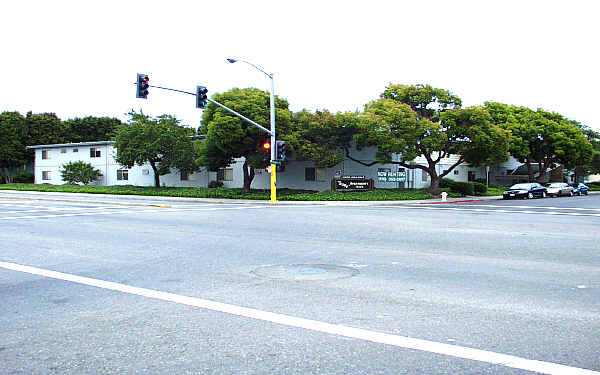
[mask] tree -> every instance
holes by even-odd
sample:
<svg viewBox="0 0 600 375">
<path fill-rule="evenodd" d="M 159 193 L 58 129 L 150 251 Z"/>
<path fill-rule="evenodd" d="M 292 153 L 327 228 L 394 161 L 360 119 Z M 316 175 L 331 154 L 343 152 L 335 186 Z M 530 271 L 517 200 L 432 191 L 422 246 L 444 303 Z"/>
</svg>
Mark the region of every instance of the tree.
<svg viewBox="0 0 600 375">
<path fill-rule="evenodd" d="M 64 132 L 64 141 L 70 143 L 98 141 L 103 141 L 111 139 L 115 130 L 121 123 L 120 119 L 115 118 L 86 116 L 88 117 L 70 119 L 63 122 Z"/>
<path fill-rule="evenodd" d="M 433 89 L 428 86 L 404 86 L 396 85 L 394 89 L 394 95 L 382 94 L 382 97 L 393 97 L 394 99 L 383 98 L 366 105 L 360 124 L 360 131 L 355 137 L 357 147 L 376 146 L 376 161 L 380 163 L 396 164 L 409 169 L 420 169 L 428 174 L 430 178 L 429 192 L 435 196 L 439 196 L 441 179 L 462 163 L 466 162 L 475 167 L 494 164 L 508 159 L 508 133 L 491 123 L 490 115 L 481 107 L 474 107 L 463 109 L 457 108 L 461 101 L 444 90 Z M 440 174 L 435 166 L 451 155 L 458 155 L 457 160 Z M 420 156 L 426 159 L 427 165 L 416 164 L 412 161 Z M 396 161 L 391 155 L 397 155 Z M 428 104 L 423 101 L 433 101 Z"/>
<path fill-rule="evenodd" d="M 600 132 L 595 131 L 589 127 L 581 124 L 577 122 L 573 121 L 576 126 L 580 128 L 583 133 L 592 146 L 593 148 L 593 152 L 592 157 L 590 161 L 586 163 L 583 162 L 575 168 L 575 181 L 580 181 L 587 175 L 600 173 Z"/>
<path fill-rule="evenodd" d="M 568 169 L 573 169 L 580 165 L 584 165 L 592 161 L 593 153 L 593 146 L 574 122 L 566 119 L 558 113 L 552 113 L 539 109 L 535 111 L 527 108 L 486 101 L 485 107 L 491 114 L 494 123 L 511 132 L 509 151 L 512 156 L 526 165 L 528 169 L 529 181 L 533 181 L 539 178 L 550 168 L 563 165 Z M 538 168 L 537 173 L 532 166 L 537 164 Z"/>
<path fill-rule="evenodd" d="M 63 165 L 61 171 L 61 175 L 63 180 L 70 184 L 82 183 L 85 185 L 102 177 L 102 173 L 98 170 L 94 168 L 91 164 L 81 161 L 76 161 L 74 162 L 69 162 Z"/>
<path fill-rule="evenodd" d="M 319 110 L 313 113 L 303 110 L 294 114 L 292 120 L 292 130 L 290 134 L 287 138 L 292 150 L 301 158 L 314 162 L 317 167 L 331 167 L 342 162 L 345 155 L 350 156 L 349 151 L 353 141 L 353 137 L 358 131 L 359 112 L 355 112 L 339 113 L 333 114 L 325 110 Z"/>
<path fill-rule="evenodd" d="M 26 164 L 28 159 L 26 148 L 27 129 L 24 117 L 17 112 L 4 112 L 0 114 L 0 173 L 5 183 L 11 182 L 12 178 L 12 170 L 16 167 Z"/>
<path fill-rule="evenodd" d="M 29 112 L 25 115 L 25 120 L 28 131 L 26 139 L 26 145 L 41 145 L 63 143 L 64 141 L 65 130 L 59 118 L 53 113 L 46 113 L 36 114 Z M 34 160 L 35 154 L 33 150 L 29 150 L 27 153 L 27 162 L 33 162 Z"/>
<path fill-rule="evenodd" d="M 130 113 L 131 118 L 128 123 L 117 126 L 115 144 L 117 151 L 116 162 L 130 169 L 134 164 L 141 165 L 149 163 L 154 173 L 155 186 L 160 188 L 160 176 L 170 173 L 171 168 L 176 168 L 182 171 L 192 172 L 198 169 L 194 161 L 195 155 L 191 138 L 195 130 L 178 125 L 180 121 L 170 115 L 162 115 L 154 119 L 142 113 Z"/>
<path fill-rule="evenodd" d="M 244 177 L 243 192 L 249 192 L 255 173 L 255 168 L 263 168 L 269 163 L 265 161 L 265 154 L 261 147 L 262 143 L 269 140 L 270 136 L 261 130 L 211 103 L 210 102 L 203 114 L 200 130 L 206 137 L 198 148 L 199 156 L 197 160 L 198 165 L 205 166 L 212 171 L 216 171 L 233 163 L 235 158 L 244 157 L 243 171 Z M 214 95 L 213 99 L 250 119 L 268 129 L 270 121 L 270 96 L 268 92 L 252 88 L 244 89 L 235 88 L 229 91 Z M 288 108 L 288 102 L 276 96 L 275 101 L 276 131 L 277 139 L 283 139 L 290 134 L 290 127 L 291 113 Z"/>
<path fill-rule="evenodd" d="M 417 119 L 428 119 L 433 122 L 438 122 L 440 119 L 440 114 L 448 110 L 461 107 L 462 103 L 460 98 L 446 90 L 432 87 L 433 86 L 420 84 L 410 86 L 397 84 L 389 84 L 381 95 L 382 99 L 391 99 L 397 102 L 408 105 L 417 115 Z"/>
</svg>

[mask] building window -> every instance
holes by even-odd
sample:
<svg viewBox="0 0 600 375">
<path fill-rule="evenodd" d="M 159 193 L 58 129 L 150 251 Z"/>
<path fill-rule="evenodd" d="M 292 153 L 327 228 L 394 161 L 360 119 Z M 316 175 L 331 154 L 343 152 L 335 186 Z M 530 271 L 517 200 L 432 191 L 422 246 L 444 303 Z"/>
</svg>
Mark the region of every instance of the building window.
<svg viewBox="0 0 600 375">
<path fill-rule="evenodd" d="M 312 167 L 308 167 L 306 168 L 305 169 L 305 181 L 315 181 L 316 179 L 316 168 Z"/>
<path fill-rule="evenodd" d="M 90 157 L 93 158 L 97 157 L 101 157 L 101 150 L 97 148 L 90 148 Z"/>
<path fill-rule="evenodd" d="M 119 169 L 121 170 L 117 170 L 117 180 L 128 180 L 128 170 L 126 169 Z"/>
<path fill-rule="evenodd" d="M 454 171 L 454 175 L 459 175 L 459 170 L 454 170 L 453 173 Z"/>
<path fill-rule="evenodd" d="M 476 173 L 473 171 L 468 171 L 468 181 L 475 181 L 476 179 Z"/>
<path fill-rule="evenodd" d="M 60 152 L 63 153 L 67 153 L 67 149 L 66 148 L 62 148 Z"/>
<path fill-rule="evenodd" d="M 75 153 L 79 152 L 78 151 L 78 148 L 74 148 L 72 152 Z"/>
<path fill-rule="evenodd" d="M 180 171 L 180 179 L 181 181 L 185 181 L 189 180 L 189 175 L 187 171 Z"/>
<path fill-rule="evenodd" d="M 428 180 L 428 173 L 426 171 L 422 170 L 421 171 L 421 181 L 423 182 L 427 182 Z"/>
<path fill-rule="evenodd" d="M 42 171 L 42 180 L 51 180 L 51 171 Z"/>
<path fill-rule="evenodd" d="M 219 169 L 217 173 L 217 180 L 220 181 L 233 181 L 233 169 L 231 168 L 221 168 L 223 169 Z"/>
<path fill-rule="evenodd" d="M 42 150 L 42 159 L 50 159 L 50 151 L 48 150 Z"/>
</svg>

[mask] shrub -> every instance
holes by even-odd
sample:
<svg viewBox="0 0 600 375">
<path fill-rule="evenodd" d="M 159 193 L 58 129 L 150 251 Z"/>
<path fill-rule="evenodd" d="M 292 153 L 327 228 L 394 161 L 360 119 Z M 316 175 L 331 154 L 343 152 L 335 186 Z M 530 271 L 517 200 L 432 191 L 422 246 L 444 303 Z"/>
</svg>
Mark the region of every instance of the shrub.
<svg viewBox="0 0 600 375">
<path fill-rule="evenodd" d="M 462 196 L 479 194 L 480 195 L 485 195 L 487 191 L 486 185 L 481 183 L 475 182 L 463 182 L 455 181 L 451 179 L 447 178 L 443 178 L 440 183 L 440 188 L 445 189 L 450 189 L 450 191 L 461 194 Z"/>
<path fill-rule="evenodd" d="M 34 174 L 30 172 L 25 171 L 21 171 L 14 176 L 13 177 L 12 181 L 15 183 L 33 183 L 34 181 Z"/>
<path fill-rule="evenodd" d="M 483 183 L 475 182 L 471 183 L 473 184 L 474 192 L 478 195 L 483 195 L 487 193 L 487 188 L 485 184 Z"/>
<path fill-rule="evenodd" d="M 85 185 L 101 177 L 102 177 L 102 173 L 98 170 L 94 168 L 91 164 L 81 161 L 74 162 L 70 162 L 62 166 L 61 173 L 62 179 L 68 183 L 71 184 L 83 183 Z"/>
<path fill-rule="evenodd" d="M 457 182 L 453 180 L 448 178 L 442 178 L 442 179 L 440 182 L 440 188 L 450 188 L 452 191 L 454 187 L 456 183 Z"/>
<path fill-rule="evenodd" d="M 208 188 L 216 188 L 223 187 L 224 183 L 220 181 L 216 181 L 212 180 L 214 181 L 210 181 L 208 185 Z"/>
<path fill-rule="evenodd" d="M 465 182 L 458 182 L 454 181 L 454 186 L 452 189 L 457 192 L 464 196 L 469 195 L 474 195 L 474 188 L 473 183 Z"/>
</svg>

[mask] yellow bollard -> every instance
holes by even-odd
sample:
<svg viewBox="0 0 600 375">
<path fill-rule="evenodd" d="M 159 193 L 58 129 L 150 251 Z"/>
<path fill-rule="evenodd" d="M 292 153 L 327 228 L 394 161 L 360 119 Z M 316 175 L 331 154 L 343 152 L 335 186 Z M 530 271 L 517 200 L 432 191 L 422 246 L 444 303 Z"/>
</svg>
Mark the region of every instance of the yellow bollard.
<svg viewBox="0 0 600 375">
<path fill-rule="evenodd" d="M 269 202 L 272 203 L 278 203 L 277 199 L 276 190 L 276 170 L 277 166 L 275 164 L 271 164 L 271 198 Z"/>
</svg>

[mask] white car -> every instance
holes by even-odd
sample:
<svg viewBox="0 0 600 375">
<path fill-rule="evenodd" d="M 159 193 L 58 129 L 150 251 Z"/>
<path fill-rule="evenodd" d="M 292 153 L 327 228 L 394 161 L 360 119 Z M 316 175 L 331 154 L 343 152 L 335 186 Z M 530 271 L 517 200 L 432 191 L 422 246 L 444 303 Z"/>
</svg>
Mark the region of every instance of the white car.
<svg viewBox="0 0 600 375">
<path fill-rule="evenodd" d="M 545 185 L 545 186 L 547 190 L 547 195 L 556 197 L 563 196 L 573 196 L 573 187 L 568 185 L 567 183 L 560 183 L 556 182 L 554 183 L 550 183 Z"/>
</svg>

